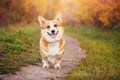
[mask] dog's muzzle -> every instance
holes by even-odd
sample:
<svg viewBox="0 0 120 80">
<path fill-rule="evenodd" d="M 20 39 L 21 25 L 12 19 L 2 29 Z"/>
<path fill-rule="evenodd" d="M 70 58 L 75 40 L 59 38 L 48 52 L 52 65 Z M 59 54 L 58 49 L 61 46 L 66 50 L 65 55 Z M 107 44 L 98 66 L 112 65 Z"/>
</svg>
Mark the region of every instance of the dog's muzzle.
<svg viewBox="0 0 120 80">
<path fill-rule="evenodd" d="M 51 35 L 48 31 L 47 34 L 53 38 L 55 38 L 57 36 L 58 32 L 57 30 L 57 33 L 53 33 L 53 31 Z"/>
</svg>

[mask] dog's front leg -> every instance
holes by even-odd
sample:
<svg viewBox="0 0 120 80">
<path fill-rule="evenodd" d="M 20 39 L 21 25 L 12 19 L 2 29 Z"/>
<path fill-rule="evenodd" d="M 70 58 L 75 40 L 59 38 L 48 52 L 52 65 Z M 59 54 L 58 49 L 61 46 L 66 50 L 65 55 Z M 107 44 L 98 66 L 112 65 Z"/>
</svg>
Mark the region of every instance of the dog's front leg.
<svg viewBox="0 0 120 80">
<path fill-rule="evenodd" d="M 49 68 L 48 58 L 45 54 L 47 53 L 45 51 L 41 51 L 42 60 L 43 64 L 43 68 Z"/>
<path fill-rule="evenodd" d="M 58 57 L 54 66 L 54 68 L 59 69 L 62 67 L 60 65 L 61 61 L 61 57 Z"/>
<path fill-rule="evenodd" d="M 43 64 L 43 68 L 49 68 L 48 60 L 47 57 L 43 57 L 42 60 Z"/>
<path fill-rule="evenodd" d="M 58 55 L 55 56 L 57 57 L 54 67 L 55 68 L 58 69 L 56 68 L 60 69 L 62 67 L 60 65 L 62 57 L 64 53 L 64 50 L 60 51 Z"/>
</svg>

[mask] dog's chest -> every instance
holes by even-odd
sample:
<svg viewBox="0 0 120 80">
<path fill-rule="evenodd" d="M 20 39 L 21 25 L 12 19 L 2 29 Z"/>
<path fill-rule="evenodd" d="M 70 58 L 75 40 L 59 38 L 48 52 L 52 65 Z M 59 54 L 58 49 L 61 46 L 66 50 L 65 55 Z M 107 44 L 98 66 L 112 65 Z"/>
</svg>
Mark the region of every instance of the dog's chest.
<svg viewBox="0 0 120 80">
<path fill-rule="evenodd" d="M 55 42 L 57 43 L 49 43 L 48 46 L 48 56 L 54 56 L 58 54 L 59 50 L 59 42 Z"/>
</svg>

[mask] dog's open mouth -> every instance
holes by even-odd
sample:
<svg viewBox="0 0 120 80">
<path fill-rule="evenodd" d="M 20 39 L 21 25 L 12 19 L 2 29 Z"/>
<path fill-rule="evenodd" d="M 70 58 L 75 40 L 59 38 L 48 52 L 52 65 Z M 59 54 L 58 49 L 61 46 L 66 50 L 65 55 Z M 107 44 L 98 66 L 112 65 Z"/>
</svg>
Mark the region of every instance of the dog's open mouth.
<svg viewBox="0 0 120 80">
<path fill-rule="evenodd" d="M 55 38 L 57 36 L 58 32 L 57 30 L 57 33 L 53 33 L 51 34 L 48 32 L 47 32 L 49 36 L 52 36 L 50 37 Z"/>
</svg>

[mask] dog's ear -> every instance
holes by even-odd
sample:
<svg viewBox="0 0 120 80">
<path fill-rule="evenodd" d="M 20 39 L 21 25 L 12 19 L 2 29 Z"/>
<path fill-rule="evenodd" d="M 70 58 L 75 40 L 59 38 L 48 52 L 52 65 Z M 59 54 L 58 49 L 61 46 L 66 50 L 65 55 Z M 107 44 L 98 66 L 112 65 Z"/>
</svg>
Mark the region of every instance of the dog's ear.
<svg viewBox="0 0 120 80">
<path fill-rule="evenodd" d="M 46 21 L 43 17 L 39 16 L 38 15 L 38 20 L 40 24 L 41 27 Z"/>
<path fill-rule="evenodd" d="M 62 13 L 57 13 L 56 17 L 54 18 L 57 20 L 61 23 L 62 23 Z"/>
</svg>

